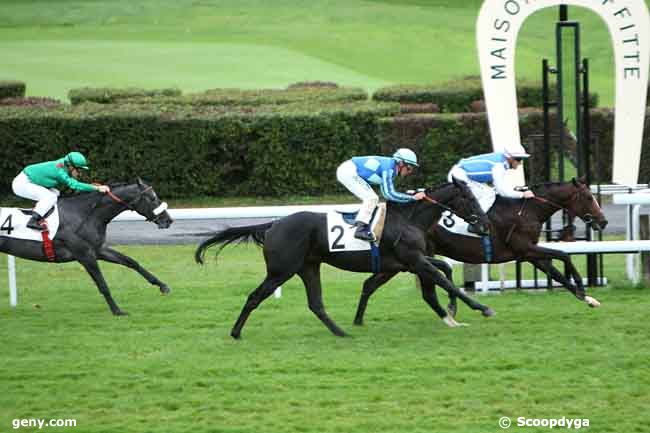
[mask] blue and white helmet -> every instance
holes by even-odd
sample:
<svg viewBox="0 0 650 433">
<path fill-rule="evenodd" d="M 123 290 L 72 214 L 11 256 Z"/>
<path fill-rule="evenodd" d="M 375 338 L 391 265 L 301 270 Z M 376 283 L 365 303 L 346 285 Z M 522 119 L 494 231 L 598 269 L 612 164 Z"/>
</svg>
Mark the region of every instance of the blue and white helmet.
<svg viewBox="0 0 650 433">
<path fill-rule="evenodd" d="M 393 159 L 399 162 L 403 162 L 409 165 L 418 167 L 417 157 L 415 153 L 411 150 L 407 148 L 399 148 L 393 155 Z"/>
</svg>

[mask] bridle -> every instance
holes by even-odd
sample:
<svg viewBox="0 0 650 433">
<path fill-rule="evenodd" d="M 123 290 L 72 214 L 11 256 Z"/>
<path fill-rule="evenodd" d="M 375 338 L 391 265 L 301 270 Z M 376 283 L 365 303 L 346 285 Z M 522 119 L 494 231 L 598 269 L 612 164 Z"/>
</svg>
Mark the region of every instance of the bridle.
<svg viewBox="0 0 650 433">
<path fill-rule="evenodd" d="M 125 201 L 109 190 L 107 194 L 112 200 L 122 205 L 129 210 L 136 212 L 135 205 L 141 200 L 145 193 L 149 192 L 153 187 L 148 185 L 145 189 L 141 190 L 135 198 L 128 202 Z M 161 204 L 152 211 L 153 217 L 145 216 L 146 220 L 152 222 L 157 223 L 162 214 L 167 210 L 168 206 L 166 202 L 161 202 Z"/>
<path fill-rule="evenodd" d="M 542 197 L 536 195 L 532 198 L 538 201 L 544 203 L 551 205 L 555 207 L 559 210 L 564 210 L 568 213 L 571 218 L 578 215 L 573 210 L 567 207 Z M 594 216 L 590 213 L 586 213 L 580 217 L 586 224 L 592 224 Z M 567 201 L 570 203 L 576 202 L 578 197 L 580 194 L 580 189 L 578 188 L 572 194 Z M 522 208 L 523 211 L 523 204 Z M 525 205 L 526 200 L 524 204 Z"/>
</svg>

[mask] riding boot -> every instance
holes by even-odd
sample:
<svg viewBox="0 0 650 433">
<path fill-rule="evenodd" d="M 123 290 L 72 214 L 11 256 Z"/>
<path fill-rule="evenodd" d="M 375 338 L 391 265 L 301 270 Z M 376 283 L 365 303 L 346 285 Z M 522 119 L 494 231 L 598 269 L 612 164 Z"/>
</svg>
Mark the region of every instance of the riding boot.
<svg viewBox="0 0 650 433">
<path fill-rule="evenodd" d="M 371 242 L 375 241 L 375 237 L 373 233 L 369 230 L 369 225 L 365 223 L 357 221 L 354 225 L 358 227 L 357 228 L 354 235 L 355 238 L 366 241 Z"/>
<path fill-rule="evenodd" d="M 33 211 L 32 210 L 32 215 L 30 219 L 27 223 L 26 226 L 29 228 L 39 231 L 43 231 L 45 229 L 44 228 L 41 224 L 42 218 L 37 212 Z"/>
<path fill-rule="evenodd" d="M 481 235 L 483 234 L 476 224 L 469 224 L 467 230 L 470 233 Z"/>
</svg>

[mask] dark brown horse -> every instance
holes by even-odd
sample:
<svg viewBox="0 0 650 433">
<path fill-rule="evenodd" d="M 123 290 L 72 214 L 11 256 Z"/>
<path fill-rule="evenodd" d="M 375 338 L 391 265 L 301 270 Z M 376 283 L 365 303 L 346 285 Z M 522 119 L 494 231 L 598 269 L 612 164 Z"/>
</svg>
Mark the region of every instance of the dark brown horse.
<svg viewBox="0 0 650 433">
<path fill-rule="evenodd" d="M 595 299 L 586 295 L 581 277 L 573 264 L 569 255 L 561 251 L 537 245 L 543 225 L 555 212 L 565 209 L 570 218 L 577 216 L 597 230 L 603 230 L 607 223 L 602 211 L 584 180 L 574 180 L 567 182 L 545 183 L 532 186 L 531 189 L 537 197 L 530 199 L 513 199 L 498 197 L 488 214 L 492 229 L 490 236 L 492 251 L 491 260 L 487 260 L 482 240 L 473 236 L 465 236 L 450 232 L 440 225 L 435 225 L 428 232 L 428 255 L 437 254 L 467 263 L 501 263 L 514 260 L 527 261 L 560 283 L 578 298 L 592 307 L 597 307 L 601 304 Z M 396 273 L 384 272 L 372 275 L 364 283 L 354 323 L 361 326 L 369 298 L 379 287 L 391 279 Z M 551 263 L 553 259 L 562 261 L 574 281 L 571 281 Z M 441 260 L 431 259 L 434 265 L 442 270 L 450 271 Z M 452 293 L 449 307 L 452 314 L 456 313 L 456 298 Z"/>
</svg>

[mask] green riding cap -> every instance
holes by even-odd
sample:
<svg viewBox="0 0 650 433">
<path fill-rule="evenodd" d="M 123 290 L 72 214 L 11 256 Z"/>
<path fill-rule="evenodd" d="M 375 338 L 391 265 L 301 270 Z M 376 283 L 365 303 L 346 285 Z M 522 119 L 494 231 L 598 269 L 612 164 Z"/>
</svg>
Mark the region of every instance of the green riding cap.
<svg viewBox="0 0 650 433">
<path fill-rule="evenodd" d="M 87 161 L 83 154 L 79 152 L 74 151 L 67 154 L 65 158 L 65 163 L 74 167 L 78 169 L 82 169 L 87 170 L 89 169 Z"/>
</svg>

